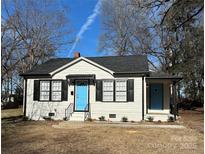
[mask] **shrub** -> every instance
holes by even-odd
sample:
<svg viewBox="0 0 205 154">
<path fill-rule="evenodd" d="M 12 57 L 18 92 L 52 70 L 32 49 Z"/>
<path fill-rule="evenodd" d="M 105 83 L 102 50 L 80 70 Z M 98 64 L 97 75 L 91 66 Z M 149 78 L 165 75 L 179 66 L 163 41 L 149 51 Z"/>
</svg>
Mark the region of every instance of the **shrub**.
<svg viewBox="0 0 205 154">
<path fill-rule="evenodd" d="M 128 122 L 128 118 L 126 117 L 122 117 L 122 122 Z"/>
<path fill-rule="evenodd" d="M 154 118 L 151 116 L 147 117 L 147 118 L 149 122 L 153 122 Z"/>
<path fill-rule="evenodd" d="M 92 122 L 94 120 L 91 118 L 87 118 L 86 121 Z"/>
<path fill-rule="evenodd" d="M 52 118 L 48 116 L 44 116 L 43 119 L 47 121 L 52 121 L 54 119 L 50 119 Z"/>
<path fill-rule="evenodd" d="M 156 121 L 159 123 L 161 123 L 161 120 Z"/>
<path fill-rule="evenodd" d="M 66 117 L 64 117 L 63 120 L 66 121 L 69 119 Z"/>
<path fill-rule="evenodd" d="M 23 119 L 23 121 L 28 121 L 30 119 L 26 116 L 24 116 Z"/>
<path fill-rule="evenodd" d="M 99 117 L 100 122 L 101 121 L 105 121 L 105 117 L 104 116 L 100 116 L 102 117 Z"/>
<path fill-rule="evenodd" d="M 170 116 L 169 115 L 168 122 L 174 122 L 174 117 Z"/>
<path fill-rule="evenodd" d="M 131 123 L 135 123 L 136 122 L 132 120 Z"/>
</svg>

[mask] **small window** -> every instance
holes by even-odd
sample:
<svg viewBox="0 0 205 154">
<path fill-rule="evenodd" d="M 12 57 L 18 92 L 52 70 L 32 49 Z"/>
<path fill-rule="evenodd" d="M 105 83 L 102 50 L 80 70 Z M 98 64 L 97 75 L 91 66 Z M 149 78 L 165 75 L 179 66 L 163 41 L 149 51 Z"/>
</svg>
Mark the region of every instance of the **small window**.
<svg viewBox="0 0 205 154">
<path fill-rule="evenodd" d="M 53 101 L 57 101 L 61 100 L 61 96 L 62 86 L 62 82 L 60 81 L 52 81 L 52 99 Z"/>
<path fill-rule="evenodd" d="M 115 100 L 118 101 L 126 101 L 127 99 L 127 81 L 125 80 L 116 80 L 115 85 Z"/>
<path fill-rule="evenodd" d="M 109 114 L 109 118 L 116 118 L 116 114 Z"/>
<path fill-rule="evenodd" d="M 111 80 L 107 80 L 103 81 L 103 101 L 113 101 L 113 81 Z"/>
<path fill-rule="evenodd" d="M 50 86 L 50 81 L 40 81 L 40 100 L 46 100 L 44 101 L 48 100 L 47 101 L 49 100 Z"/>
</svg>

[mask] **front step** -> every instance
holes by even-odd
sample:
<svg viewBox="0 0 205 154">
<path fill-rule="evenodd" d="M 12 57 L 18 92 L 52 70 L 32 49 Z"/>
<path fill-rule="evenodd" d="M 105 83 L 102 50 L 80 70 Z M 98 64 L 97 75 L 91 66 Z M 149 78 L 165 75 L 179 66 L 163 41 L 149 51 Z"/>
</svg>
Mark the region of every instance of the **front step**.
<svg viewBox="0 0 205 154">
<path fill-rule="evenodd" d="M 153 121 L 158 121 L 159 120 L 165 122 L 170 118 L 168 117 L 173 117 L 173 115 L 171 114 L 147 114 L 145 115 L 145 119 L 146 121 L 148 117 L 152 117 L 153 119 Z"/>
<path fill-rule="evenodd" d="M 73 112 L 71 116 L 70 115 L 70 120 L 68 121 L 84 121 L 84 112 Z"/>
</svg>

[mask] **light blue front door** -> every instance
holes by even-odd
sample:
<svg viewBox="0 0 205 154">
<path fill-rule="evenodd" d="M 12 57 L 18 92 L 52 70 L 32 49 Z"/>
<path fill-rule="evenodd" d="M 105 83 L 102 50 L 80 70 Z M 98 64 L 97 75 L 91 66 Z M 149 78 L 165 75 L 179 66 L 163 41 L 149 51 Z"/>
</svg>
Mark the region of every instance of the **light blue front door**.
<svg viewBox="0 0 205 154">
<path fill-rule="evenodd" d="M 75 101 L 75 110 L 78 111 L 84 111 L 88 110 L 88 81 L 86 80 L 76 80 Z"/>
<path fill-rule="evenodd" d="M 163 109 L 163 84 L 159 84 L 155 83 L 157 84 L 150 84 L 150 109 Z"/>
</svg>

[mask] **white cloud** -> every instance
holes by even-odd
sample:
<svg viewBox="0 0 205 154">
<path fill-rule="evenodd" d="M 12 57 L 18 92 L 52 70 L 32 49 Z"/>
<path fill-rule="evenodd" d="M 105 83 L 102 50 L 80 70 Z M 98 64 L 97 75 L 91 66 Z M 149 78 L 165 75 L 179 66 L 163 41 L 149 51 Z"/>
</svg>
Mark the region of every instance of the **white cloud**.
<svg viewBox="0 0 205 154">
<path fill-rule="evenodd" d="M 104 0 L 98 0 L 98 1 L 93 10 L 92 14 L 88 17 L 86 21 L 82 26 L 76 36 L 75 41 L 72 46 L 69 52 L 68 56 L 69 58 L 71 54 L 75 48 L 77 44 L 80 40 L 81 39 L 83 34 L 95 20 L 96 16 L 99 14 L 101 5 L 102 5 L 102 1 Z"/>
</svg>

